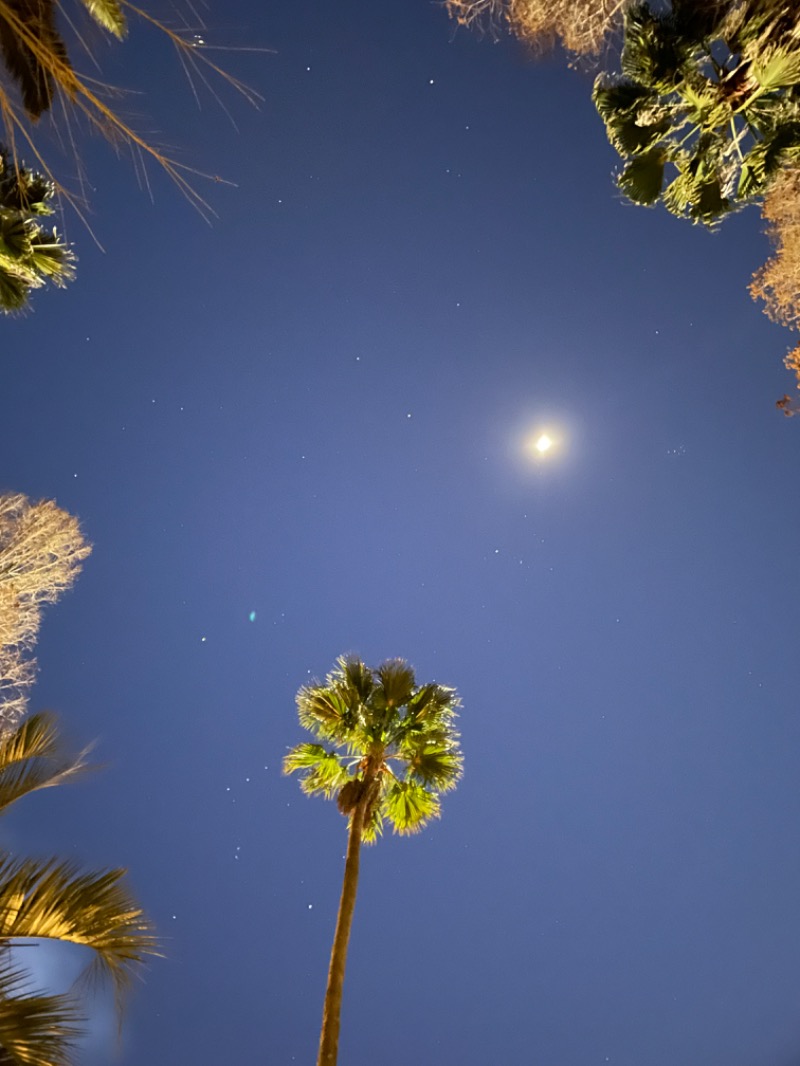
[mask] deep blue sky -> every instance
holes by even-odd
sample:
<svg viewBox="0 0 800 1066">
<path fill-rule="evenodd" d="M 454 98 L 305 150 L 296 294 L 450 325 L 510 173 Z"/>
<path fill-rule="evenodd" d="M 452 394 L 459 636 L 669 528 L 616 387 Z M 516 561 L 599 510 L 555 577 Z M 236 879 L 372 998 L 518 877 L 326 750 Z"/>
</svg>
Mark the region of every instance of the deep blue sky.
<svg viewBox="0 0 800 1066">
<path fill-rule="evenodd" d="M 466 775 L 436 824 L 414 839 L 386 838 L 364 856 L 343 1008 L 340 1066 L 528 1066 L 796 1066 L 800 1061 L 800 719 L 798 707 L 800 424 L 777 415 L 773 402 L 792 387 L 780 359 L 790 341 L 746 296 L 747 278 L 768 253 L 756 213 L 731 219 L 716 236 L 621 201 L 612 184 L 615 158 L 590 101 L 591 77 L 555 59 L 533 63 L 510 38 L 495 44 L 455 30 L 436 3 L 304 0 L 282 6 L 233 0 L 210 13 L 207 40 L 271 47 L 275 54 L 220 54 L 265 100 L 258 112 L 225 95 L 239 132 L 210 99 L 199 112 L 171 54 L 143 32 L 109 56 L 109 77 L 153 92 L 126 105 L 192 163 L 238 183 L 201 185 L 219 216 L 210 229 L 156 173 L 152 206 L 128 167 L 97 142 L 84 142 L 99 251 L 73 218 L 68 229 L 80 252 L 79 279 L 65 292 L 37 293 L 33 315 L 3 323 L 0 489 L 53 498 L 80 517 L 95 549 L 74 591 L 46 615 L 33 706 L 57 708 L 76 747 L 97 736 L 106 772 L 78 786 L 33 797 L 6 825 L 4 837 L 22 852 L 66 854 L 91 864 L 124 864 L 166 944 L 131 1003 L 119 1064 L 313 1063 L 345 845 L 345 824 L 332 804 L 305 798 L 279 768 L 286 748 L 302 739 L 292 697 L 348 650 L 372 662 L 403 655 L 428 679 L 459 688 Z M 526 459 L 521 441 L 540 426 L 556 427 L 564 445 L 546 464 Z M 111 1054 L 101 1011 L 89 1065 Z"/>
</svg>

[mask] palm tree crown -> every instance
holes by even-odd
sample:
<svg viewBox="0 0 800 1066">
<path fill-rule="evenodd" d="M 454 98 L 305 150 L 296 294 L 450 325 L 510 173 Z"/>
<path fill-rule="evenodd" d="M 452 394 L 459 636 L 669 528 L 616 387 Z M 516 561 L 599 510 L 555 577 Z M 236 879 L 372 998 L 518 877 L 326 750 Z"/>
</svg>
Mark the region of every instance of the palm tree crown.
<svg viewBox="0 0 800 1066">
<path fill-rule="evenodd" d="M 724 215 L 761 197 L 784 165 L 800 156 L 800 24 L 792 6 L 780 0 L 700 0 L 673 0 L 668 10 L 653 10 L 648 3 L 639 3 L 625 11 L 621 77 L 598 76 L 593 97 L 612 144 L 626 161 L 617 183 L 632 201 L 648 205 L 661 201 L 673 214 L 712 226 Z"/>
<path fill-rule="evenodd" d="M 340 657 L 324 685 L 314 684 L 302 687 L 296 696 L 300 723 L 317 738 L 332 745 L 300 743 L 284 759 L 284 772 L 301 772 L 301 788 L 309 795 L 336 796 L 339 809 L 352 823 L 355 810 L 363 803 L 362 840 L 374 843 L 387 820 L 398 834 L 413 834 L 440 814 L 439 794 L 454 788 L 461 776 L 463 760 L 453 723 L 460 702 L 454 689 L 433 683 L 417 687 L 413 668 L 402 659 L 389 660 L 372 670 L 356 657 Z"/>
<path fill-rule="evenodd" d="M 42 226 L 41 219 L 54 213 L 50 202 L 55 194 L 54 184 L 42 175 L 26 169 L 0 144 L 0 312 L 11 313 L 21 310 L 27 305 L 31 292 L 49 282 L 61 288 L 74 278 L 74 256 L 55 228 Z"/>
</svg>

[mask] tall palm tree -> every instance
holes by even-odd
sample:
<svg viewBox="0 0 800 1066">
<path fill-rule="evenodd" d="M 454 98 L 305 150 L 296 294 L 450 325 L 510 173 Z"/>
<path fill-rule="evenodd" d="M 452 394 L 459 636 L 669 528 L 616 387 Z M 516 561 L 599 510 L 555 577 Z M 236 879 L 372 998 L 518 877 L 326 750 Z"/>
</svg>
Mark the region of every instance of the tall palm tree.
<svg viewBox="0 0 800 1066">
<path fill-rule="evenodd" d="M 52 939 L 90 947 L 95 955 L 90 970 L 111 982 L 119 1010 L 129 985 L 147 954 L 157 954 L 155 937 L 148 921 L 122 881 L 125 871 L 119 869 L 83 872 L 72 863 L 53 859 L 20 859 L 0 850 L 0 1066 L 70 1066 L 73 1062 L 73 1044 L 82 1031 L 80 1001 L 73 993 L 50 995 L 31 990 L 28 976 L 11 951 L 13 946 L 27 939 Z M 32 715 L 12 730 L 0 732 L 0 814 L 23 795 L 70 780 L 86 771 L 86 750 L 75 757 L 64 754 L 54 715 L 43 713 Z"/>
<path fill-rule="evenodd" d="M 308 795 L 336 796 L 339 811 L 348 818 L 349 833 L 342 891 L 329 967 L 317 1066 L 336 1066 L 342 995 L 348 943 L 357 893 L 361 842 L 375 842 L 387 820 L 398 834 L 414 834 L 440 813 L 439 794 L 454 788 L 461 776 L 463 762 L 454 721 L 460 702 L 454 689 L 433 683 L 417 686 L 413 669 L 402 659 L 390 660 L 371 670 L 357 656 L 340 657 L 323 685 L 316 683 L 300 688 L 296 698 L 300 723 L 319 740 L 330 744 L 300 743 L 284 758 L 284 773 L 301 772 L 301 788 Z"/>
<path fill-rule="evenodd" d="M 611 142 L 626 162 L 617 183 L 629 200 L 648 205 L 661 201 L 673 214 L 712 226 L 725 215 L 762 197 L 783 166 L 800 157 L 800 11 L 780 0 L 673 0 L 668 10 L 652 10 L 648 3 L 639 3 L 625 11 L 621 76 L 599 75 L 592 95 Z"/>
<path fill-rule="evenodd" d="M 55 229 L 43 226 L 40 220 L 54 212 L 50 202 L 56 192 L 53 183 L 41 175 L 26 169 L 0 144 L 0 312 L 13 313 L 26 307 L 32 291 L 43 286 L 49 281 L 61 288 L 74 278 L 74 256 Z"/>
</svg>

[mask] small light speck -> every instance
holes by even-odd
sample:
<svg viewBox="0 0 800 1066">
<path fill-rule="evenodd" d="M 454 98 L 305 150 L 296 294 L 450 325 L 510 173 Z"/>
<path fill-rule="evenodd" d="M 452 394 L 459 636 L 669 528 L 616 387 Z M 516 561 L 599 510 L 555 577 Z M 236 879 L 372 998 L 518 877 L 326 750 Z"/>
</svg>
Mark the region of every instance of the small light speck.
<svg viewBox="0 0 800 1066">
<path fill-rule="evenodd" d="M 407 413 L 406 417 L 408 418 L 406 419 L 410 419 L 412 418 L 412 414 L 411 413 Z"/>
<path fill-rule="evenodd" d="M 434 79 L 430 78 L 432 79 L 429 79 L 429 84 L 432 85 L 434 84 Z"/>
<path fill-rule="evenodd" d="M 313 904 L 308 904 L 308 908 L 309 910 L 313 909 Z"/>
<path fill-rule="evenodd" d="M 249 614 L 248 618 L 251 623 L 256 621 L 256 611 L 252 610 Z"/>
<path fill-rule="evenodd" d="M 206 642 L 207 640 L 208 639 L 204 636 L 202 637 L 201 638 L 201 642 Z"/>
</svg>

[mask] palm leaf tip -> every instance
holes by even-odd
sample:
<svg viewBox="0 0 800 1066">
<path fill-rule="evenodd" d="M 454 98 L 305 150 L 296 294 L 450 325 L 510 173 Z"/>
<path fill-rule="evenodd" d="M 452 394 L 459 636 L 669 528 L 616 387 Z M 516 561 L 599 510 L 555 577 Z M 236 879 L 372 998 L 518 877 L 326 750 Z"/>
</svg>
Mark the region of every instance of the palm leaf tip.
<svg viewBox="0 0 800 1066">
<path fill-rule="evenodd" d="M 126 19 L 121 4 L 116 0 L 83 0 L 83 4 L 90 15 L 100 26 L 120 39 L 124 37 L 127 31 Z"/>
</svg>

